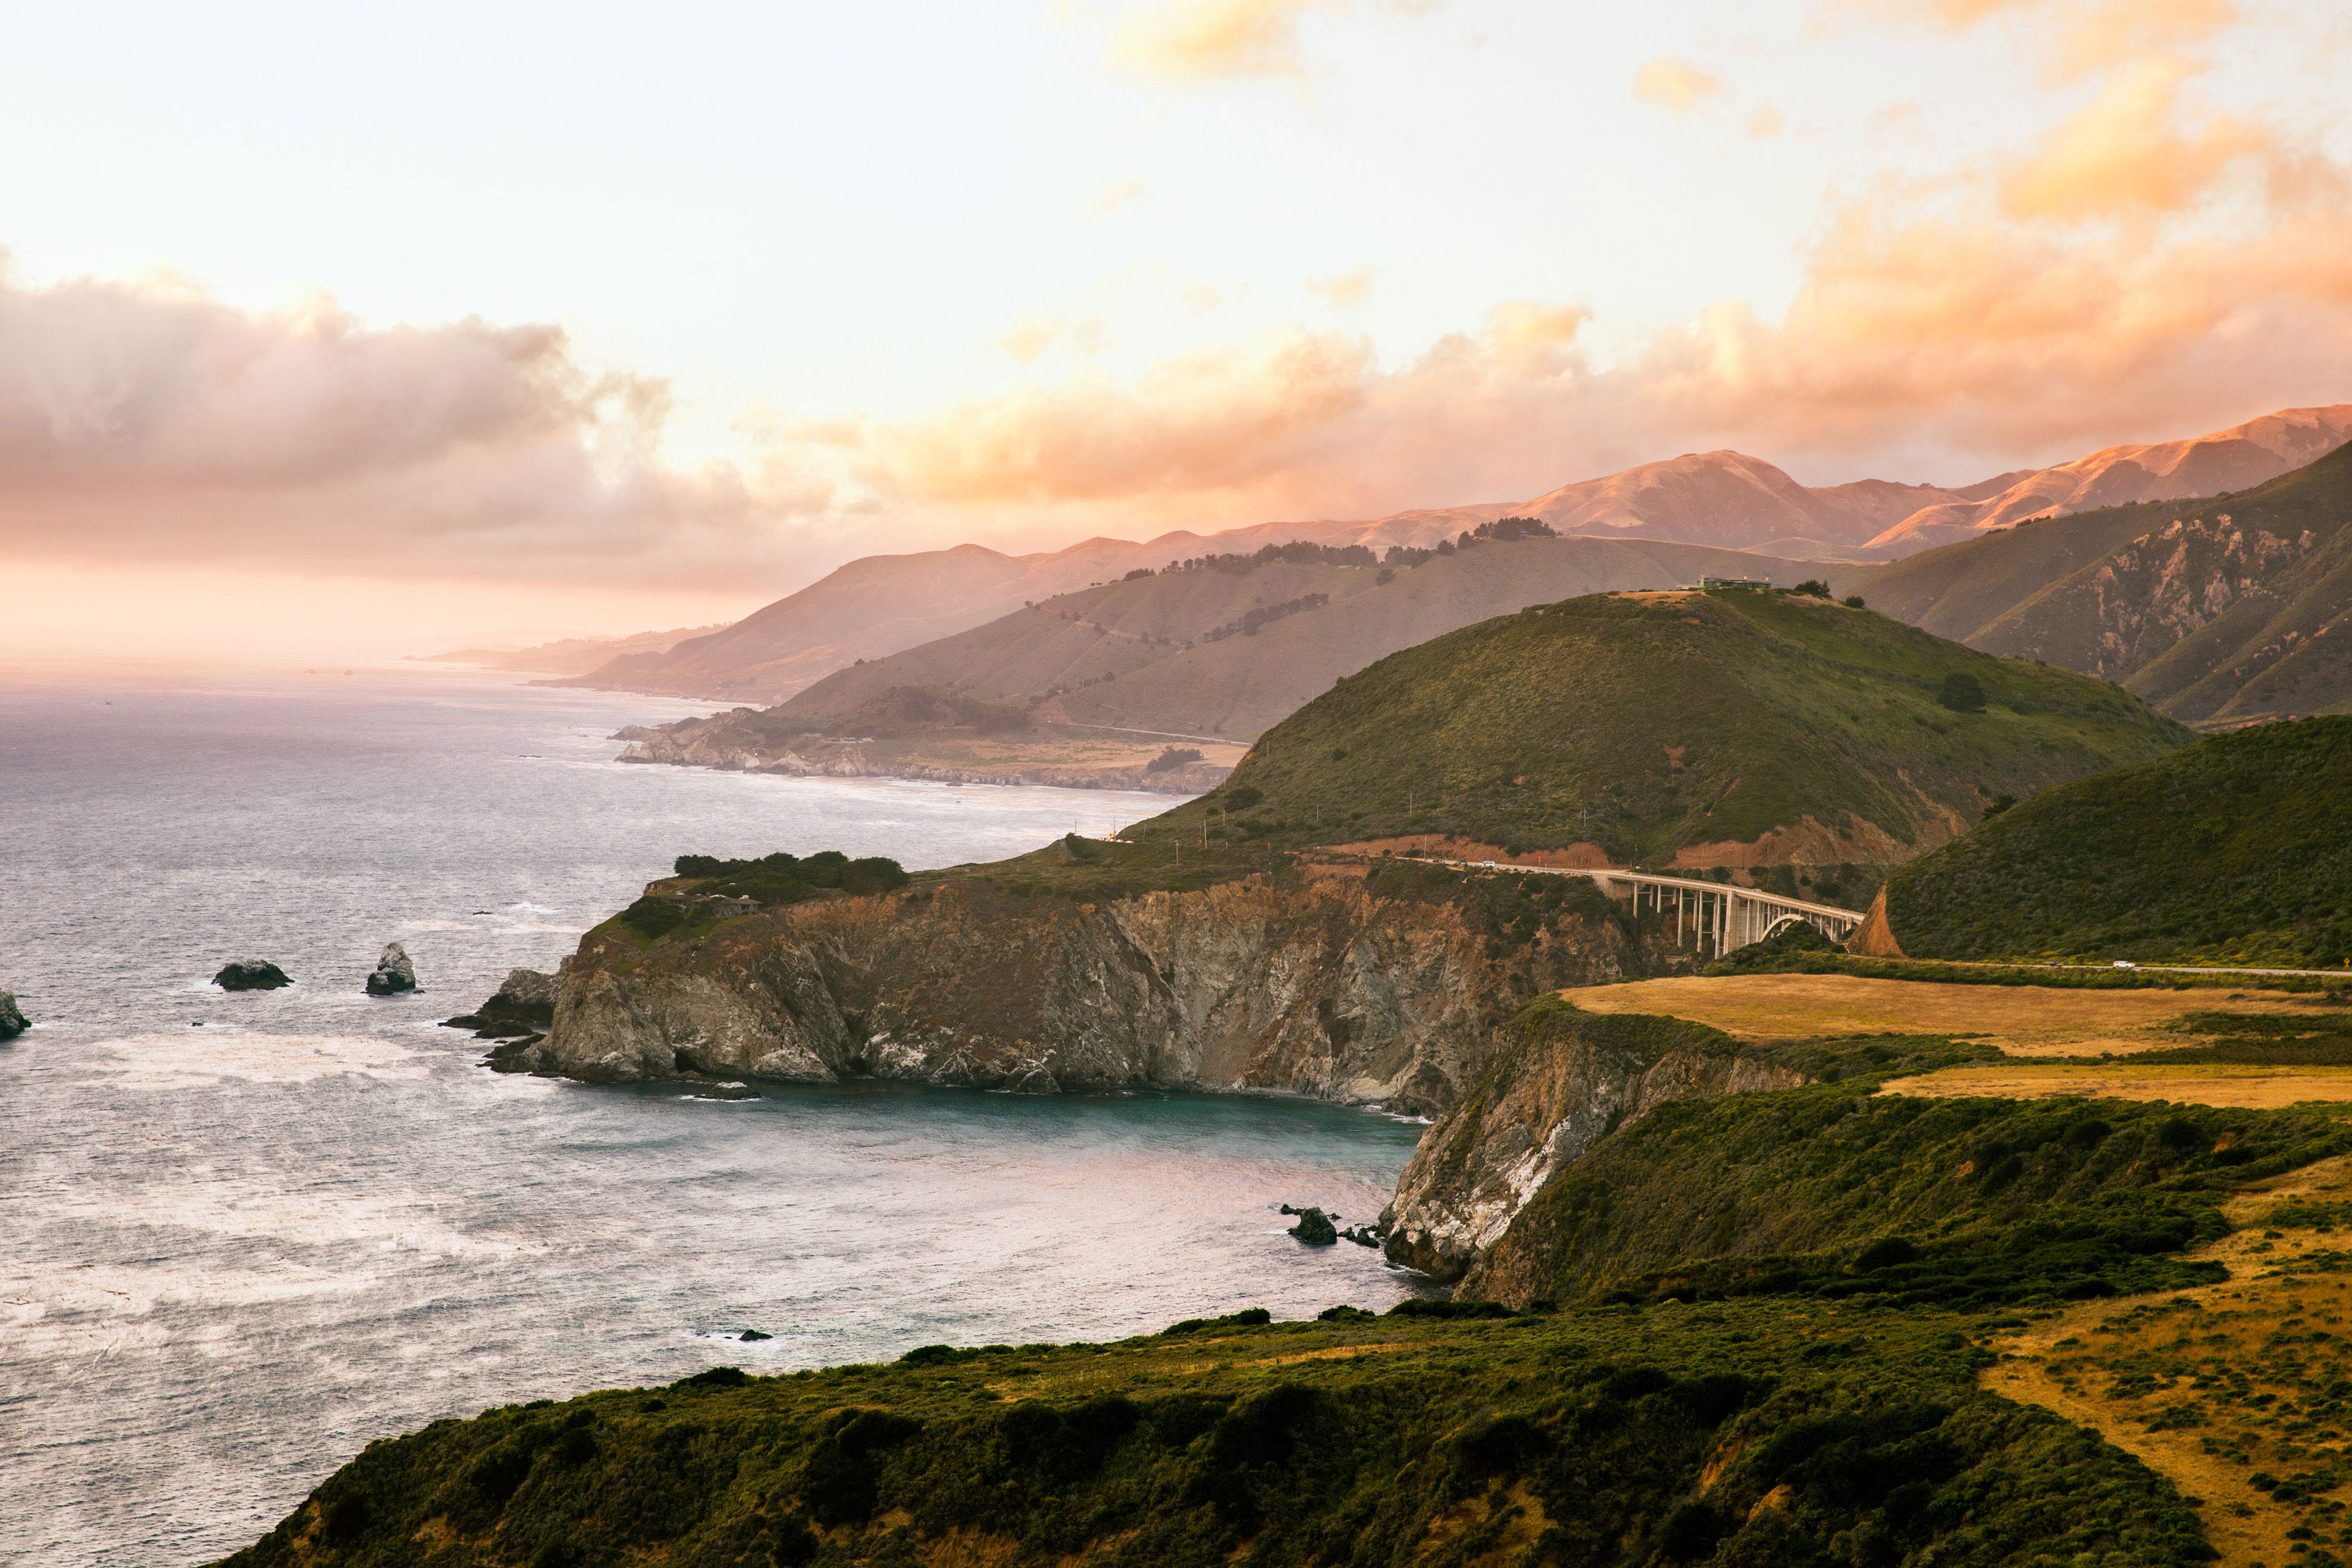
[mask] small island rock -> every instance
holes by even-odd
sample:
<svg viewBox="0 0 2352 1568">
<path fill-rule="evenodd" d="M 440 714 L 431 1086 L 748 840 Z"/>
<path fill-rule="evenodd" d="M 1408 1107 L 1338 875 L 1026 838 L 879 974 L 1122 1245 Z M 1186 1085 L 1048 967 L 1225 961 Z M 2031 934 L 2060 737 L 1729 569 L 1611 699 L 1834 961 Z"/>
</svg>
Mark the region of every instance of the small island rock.
<svg viewBox="0 0 2352 1568">
<path fill-rule="evenodd" d="M 367 978 L 365 988 L 367 994 L 375 996 L 387 996 L 414 991 L 417 989 L 414 963 L 400 943 L 395 942 L 385 946 L 375 970 Z"/>
<path fill-rule="evenodd" d="M 480 1038 L 509 1039 L 542 1033 L 551 1026 L 555 1002 L 555 979 L 550 973 L 528 969 L 511 970 L 497 993 L 475 1012 L 444 1020 L 444 1026 L 473 1029 Z"/>
<path fill-rule="evenodd" d="M 1298 1223 L 1288 1230 L 1288 1234 L 1307 1246 L 1328 1246 L 1336 1244 L 1339 1233 L 1330 1219 L 1320 1208 L 1312 1206 L 1298 1211 Z"/>
<path fill-rule="evenodd" d="M 279 966 L 267 961 L 247 960 L 228 963 L 213 978 L 212 984 L 228 991 L 269 990 L 291 984 L 290 979 Z"/>
<path fill-rule="evenodd" d="M 30 1024 L 19 1008 L 13 993 L 0 989 L 0 1039 L 12 1038 L 29 1028 Z"/>
</svg>

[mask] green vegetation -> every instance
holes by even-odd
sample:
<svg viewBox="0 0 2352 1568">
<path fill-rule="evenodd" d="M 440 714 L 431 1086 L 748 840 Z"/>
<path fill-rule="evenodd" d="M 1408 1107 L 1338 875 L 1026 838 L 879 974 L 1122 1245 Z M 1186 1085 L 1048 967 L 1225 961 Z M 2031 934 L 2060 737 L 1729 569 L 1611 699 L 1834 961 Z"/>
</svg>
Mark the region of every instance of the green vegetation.
<svg viewBox="0 0 2352 1568">
<path fill-rule="evenodd" d="M 663 891 L 650 890 L 622 911 L 617 919 L 638 935 L 655 940 L 686 927 L 706 922 L 703 900 L 750 900 L 762 909 L 782 908 L 832 891 L 861 895 L 887 892 L 907 885 L 910 879 L 896 860 L 877 856 L 854 859 L 840 851 L 826 850 L 803 858 L 781 851 L 755 859 L 726 859 L 697 855 L 678 856 L 673 866 L 678 879 L 657 885 Z"/>
<path fill-rule="evenodd" d="M 1408 859 L 1391 859 L 1371 867 L 1366 877 L 1367 889 L 1380 896 L 1453 905 L 1464 910 L 1468 924 L 1486 937 L 1487 956 L 1496 960 L 1517 955 L 1541 936 L 1567 937 L 1575 928 L 1613 925 L 1633 937 L 1671 921 L 1654 911 L 1639 913 L 1604 894 L 1587 879 L 1539 874 L 1484 874 Z"/>
<path fill-rule="evenodd" d="M 372 1446 L 231 1567 L 665 1568 L 871 1563 L 1097 1564 L 1143 1568 L 1300 1565 L 1723 1563 L 2198 1563 L 2213 1556 L 2189 1500 L 2126 1455 L 2053 1415 L 1976 1390 L 1983 1352 L 1967 1318 L 1808 1302 L 1467 1317 L 1338 1310 L 1313 1323 L 1245 1323 L 1245 1314 L 1111 1346 L 922 1348 L 899 1363 L 755 1379 L 721 1368 L 671 1386 L 500 1409 Z"/>
<path fill-rule="evenodd" d="M 1733 964 L 1731 956 L 1702 972 L 1710 974 L 1769 973 L 1850 974 L 1865 978 L 1951 984 L 2085 989 L 2234 990 L 2250 984 L 2245 975 L 2224 973 L 2211 974 L 2116 969 L 2105 966 L 2073 968 L 2046 964 L 1958 963 L 1878 958 L 1792 947 L 1776 951 L 1767 947 Z M 2335 982 L 2319 976 L 2267 975 L 2260 981 L 2263 990 L 2325 994 Z"/>
<path fill-rule="evenodd" d="M 2332 967 L 2352 961 L 2352 718 L 2323 718 L 2261 726 L 2208 739 L 2168 758 L 2079 781 L 2024 800 L 1955 842 L 1893 874 L 1887 885 L 1887 911 L 1895 938 L 1906 954 L 1942 959 L 2034 958 Z"/>
<path fill-rule="evenodd" d="M 2222 1277 L 2213 1266 L 2159 1256 L 2222 1234 L 2221 1192 L 2352 1150 L 2352 1129 L 2322 1115 L 2147 1102 L 1879 1096 L 1884 1081 L 1919 1069 L 1926 1041 L 1890 1037 L 1799 1048 L 1825 1084 L 1790 1090 L 1670 1102 L 1602 1139 L 1532 1198 L 1471 1282 L 1505 1301 L 1681 1299 L 1769 1294 L 1956 1306 L 2033 1305 L 2185 1286 Z"/>
<path fill-rule="evenodd" d="M 1204 844 L 1090 839 L 1073 834 L 1044 849 L 1001 861 L 953 867 L 915 874 L 917 889 L 947 881 L 982 882 L 1013 895 L 1106 902 L 1155 891 L 1195 891 L 1256 874 L 1288 879 L 1297 876 L 1292 855 L 1258 845 L 1220 839 Z"/>
<path fill-rule="evenodd" d="M 1344 679 L 1262 737 L 1223 790 L 1154 819 L 1139 836 L 1193 838 L 1215 826 L 1280 847 L 1439 832 L 1524 849 L 1593 841 L 1618 864 L 1664 863 L 1687 845 L 1752 841 L 1775 829 L 1879 830 L 1898 847 L 1928 837 L 1939 808 L 1973 821 L 1993 791 L 2022 795 L 2101 769 L 2161 755 L 2192 737 L 2112 686 L 2026 661 L 1994 659 L 1883 617 L 1808 595 L 1729 593 L 1586 596 L 1481 623 L 1389 657 Z M 1981 711 L 1955 712 L 1945 699 L 1964 681 Z"/>
</svg>

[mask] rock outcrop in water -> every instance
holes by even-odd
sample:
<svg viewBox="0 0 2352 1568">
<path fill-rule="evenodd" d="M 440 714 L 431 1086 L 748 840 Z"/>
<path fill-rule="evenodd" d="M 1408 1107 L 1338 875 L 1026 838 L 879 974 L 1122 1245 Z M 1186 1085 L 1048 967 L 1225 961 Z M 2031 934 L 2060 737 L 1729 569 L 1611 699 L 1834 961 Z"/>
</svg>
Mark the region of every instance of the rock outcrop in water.
<svg viewBox="0 0 2352 1568">
<path fill-rule="evenodd" d="M 1318 1207 L 1310 1206 L 1297 1212 L 1297 1223 L 1287 1230 L 1289 1235 L 1308 1246 L 1334 1246 L 1339 1238 L 1339 1232 L 1330 1218 Z"/>
<path fill-rule="evenodd" d="M 0 988 L 0 1039 L 9 1039 L 20 1035 L 31 1026 L 29 1021 L 21 1011 L 12 992 Z"/>
<path fill-rule="evenodd" d="M 1506 944 L 1463 902 L 1378 894 L 1359 879 L 1255 875 L 1195 890 L 1147 892 L 1097 900 L 1015 891 L 982 878 L 929 881 L 898 894 L 825 899 L 648 941 L 617 920 L 590 931 L 558 977 L 552 1029 L 515 1065 L 589 1080 L 618 1081 L 684 1075 L 827 1082 L 859 1076 L 1034 1091 L 1129 1087 L 1284 1089 L 1430 1114 L 1445 1109 L 1481 1065 L 1494 1027 L 1537 992 L 1645 971 L 1643 945 L 1605 911 L 1562 910 Z"/>
<path fill-rule="evenodd" d="M 283 970 L 273 963 L 257 959 L 227 963 L 213 978 L 212 984 L 228 991 L 269 990 L 293 984 Z"/>
<path fill-rule="evenodd" d="M 1743 1091 L 1789 1088 L 1809 1081 L 1803 1073 L 1742 1048 L 1717 1030 L 1673 1018 L 1587 1014 L 1549 997 L 1528 1007 L 1500 1032 L 1478 1078 L 1422 1139 L 1381 1220 L 1388 1259 L 1444 1281 L 1462 1279 L 1548 1178 L 1602 1138 L 1665 1102 Z"/>
<path fill-rule="evenodd" d="M 368 977 L 365 984 L 366 994 L 374 996 L 386 996 L 416 991 L 417 985 L 414 963 L 401 943 L 394 942 L 385 947 L 375 969 Z"/>
<path fill-rule="evenodd" d="M 511 1038 L 545 1031 L 552 1025 L 555 996 L 555 976 L 543 972 L 520 968 L 510 971 L 498 991 L 474 1013 L 446 1019 L 445 1026 L 472 1028 L 483 1038 Z"/>
</svg>

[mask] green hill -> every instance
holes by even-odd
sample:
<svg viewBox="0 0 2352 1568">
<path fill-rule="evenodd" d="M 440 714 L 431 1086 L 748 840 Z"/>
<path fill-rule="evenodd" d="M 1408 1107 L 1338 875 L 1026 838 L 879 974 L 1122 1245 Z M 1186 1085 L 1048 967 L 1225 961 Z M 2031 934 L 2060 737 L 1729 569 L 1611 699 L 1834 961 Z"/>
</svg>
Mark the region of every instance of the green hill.
<svg viewBox="0 0 2352 1568">
<path fill-rule="evenodd" d="M 2267 724 L 2214 737 L 2153 763 L 2082 780 L 2030 799 L 1892 877 L 1886 889 L 1889 928 L 1907 955 L 1943 958 L 2032 957 L 2334 966 L 2352 958 L 2352 717 Z"/>
<path fill-rule="evenodd" d="M 1389 654 L 1529 604 L 1616 589 L 1664 587 L 1706 575 L 1769 578 L 1785 585 L 1818 575 L 1841 589 L 1862 572 L 1685 544 L 1583 538 L 1533 538 L 1488 542 L 1385 564 L 1370 552 L 1294 545 L 1205 567 L 1138 574 L 1127 580 L 1048 598 L 974 629 L 836 671 L 772 711 L 771 725 L 849 724 L 893 689 L 926 688 L 987 703 L 1034 705 L 1046 721 L 1250 741 L 1340 679 Z"/>
<path fill-rule="evenodd" d="M 1802 595 L 1717 591 L 1586 596 L 1484 622 L 1391 656 L 1346 679 L 1261 738 L 1223 788 L 1146 824 L 1142 836 L 1227 836 L 1294 846 L 1444 832 L 1515 848 L 1597 844 L 1615 864 L 1897 863 L 1966 829 L 1998 795 L 2022 795 L 2108 768 L 2158 757 L 2193 737 L 2115 687 L 2053 667 L 1983 655 L 1874 613 Z"/>
<path fill-rule="evenodd" d="M 2254 489 L 2199 502 L 2145 503 L 2043 520 L 1914 556 L 1873 574 L 1865 588 L 1873 603 L 1906 619 L 1990 652 L 2035 658 L 2116 680 L 2179 719 L 2201 723 L 2352 708 L 2352 445 Z"/>
</svg>

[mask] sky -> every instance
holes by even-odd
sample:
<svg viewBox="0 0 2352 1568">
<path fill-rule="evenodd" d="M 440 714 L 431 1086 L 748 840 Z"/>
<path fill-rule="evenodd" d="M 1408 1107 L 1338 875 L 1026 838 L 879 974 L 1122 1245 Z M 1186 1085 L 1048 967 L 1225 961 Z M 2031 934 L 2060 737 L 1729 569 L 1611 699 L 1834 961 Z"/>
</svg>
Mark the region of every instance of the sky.
<svg viewBox="0 0 2352 1568">
<path fill-rule="evenodd" d="M 1957 484 L 2116 443 L 2194 435 L 2281 407 L 2352 401 L 2352 15 L 2332 0 L 1703 0 L 1647 5 L 1432 0 L 873 0 L 855 7 L 788 4 L 65 6 L 0 4 L 0 642 L 61 647 L 293 646 L 696 625 L 738 616 L 856 555 L 976 542 L 1004 549 L 1529 496 L 1638 462 L 1731 446 L 1819 484 L 1871 477 Z"/>
</svg>

